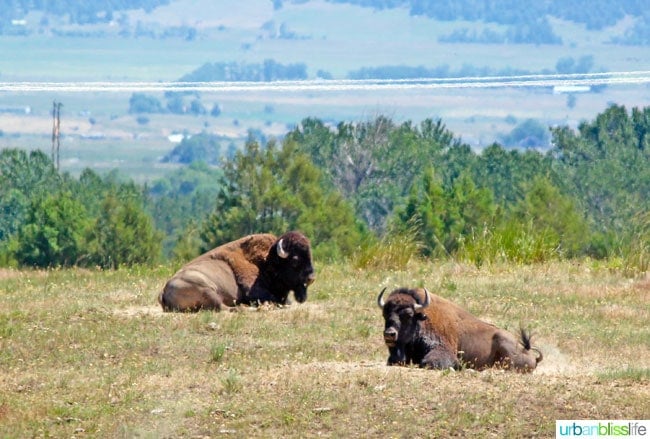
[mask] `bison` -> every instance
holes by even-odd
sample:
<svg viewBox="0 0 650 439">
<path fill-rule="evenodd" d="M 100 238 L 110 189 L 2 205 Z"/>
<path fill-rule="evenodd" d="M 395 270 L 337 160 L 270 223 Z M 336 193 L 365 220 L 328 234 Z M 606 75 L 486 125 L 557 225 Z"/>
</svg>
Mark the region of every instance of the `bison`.
<svg viewBox="0 0 650 439">
<path fill-rule="evenodd" d="M 530 337 L 524 330 L 520 330 L 520 339 L 509 332 L 480 320 L 459 306 L 422 288 L 414 289 L 401 288 L 395 290 L 384 300 L 385 287 L 377 297 L 377 304 L 382 309 L 385 322 L 384 339 L 389 351 L 388 365 L 404 365 L 412 363 L 424 368 L 441 369 L 465 367 L 480 370 L 493 366 L 520 372 L 531 372 L 543 358 L 541 351 L 531 346 Z"/>
<path fill-rule="evenodd" d="M 264 303 L 287 304 L 289 292 L 293 291 L 295 299 L 302 304 L 307 298 L 307 288 L 315 279 L 309 240 L 301 233 L 293 231 L 284 234 L 279 238 L 271 234 L 252 234 L 215 248 L 197 257 L 185 265 L 168 280 L 158 298 L 164 311 L 196 311 L 204 309 L 220 310 L 242 304 Z"/>
</svg>

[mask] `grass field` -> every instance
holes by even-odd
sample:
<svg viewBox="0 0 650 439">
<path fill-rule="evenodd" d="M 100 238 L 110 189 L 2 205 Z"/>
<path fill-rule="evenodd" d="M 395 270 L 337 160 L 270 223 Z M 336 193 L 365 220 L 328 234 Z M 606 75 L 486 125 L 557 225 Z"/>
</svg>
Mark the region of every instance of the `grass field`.
<svg viewBox="0 0 650 439">
<path fill-rule="evenodd" d="M 586 261 L 524 266 L 493 266 L 480 269 L 454 263 L 414 262 L 404 270 L 356 270 L 347 265 L 320 265 L 307 303 L 286 308 L 231 313 L 163 314 L 156 302 L 157 293 L 175 266 L 102 272 L 92 270 L 0 271 L 0 437 L 532 437 L 553 437 L 556 419 L 648 419 L 650 399 L 650 277 L 627 278 L 601 264 Z M 522 324 L 532 329 L 535 344 L 544 352 L 544 360 L 533 374 L 523 375 L 494 371 L 434 371 L 385 366 L 387 352 L 382 340 L 383 322 L 375 301 L 380 288 L 419 284 L 459 303 L 482 318 L 514 331 Z"/>
</svg>

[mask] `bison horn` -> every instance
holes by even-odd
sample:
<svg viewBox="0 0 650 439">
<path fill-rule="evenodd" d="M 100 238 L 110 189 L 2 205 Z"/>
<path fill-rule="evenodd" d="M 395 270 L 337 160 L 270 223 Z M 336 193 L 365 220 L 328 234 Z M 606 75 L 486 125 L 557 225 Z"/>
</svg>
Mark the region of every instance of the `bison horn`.
<svg viewBox="0 0 650 439">
<path fill-rule="evenodd" d="M 534 351 L 539 355 L 536 358 L 536 363 L 540 363 L 543 359 L 543 355 L 541 351 L 538 349 L 533 347 L 533 348 L 530 349 Z"/>
<path fill-rule="evenodd" d="M 283 239 L 280 239 L 277 244 L 277 253 L 280 258 L 286 259 L 289 255 L 289 253 L 283 249 L 282 245 Z"/>
<path fill-rule="evenodd" d="M 377 303 L 379 307 L 383 309 L 385 303 L 383 299 L 383 295 L 386 289 L 386 286 L 380 293 L 377 299 Z"/>
<path fill-rule="evenodd" d="M 418 304 L 417 302 L 414 306 L 414 310 L 420 310 L 426 308 L 430 303 L 430 295 L 427 289 L 426 288 L 424 289 L 425 293 L 425 302 L 422 304 Z"/>
</svg>

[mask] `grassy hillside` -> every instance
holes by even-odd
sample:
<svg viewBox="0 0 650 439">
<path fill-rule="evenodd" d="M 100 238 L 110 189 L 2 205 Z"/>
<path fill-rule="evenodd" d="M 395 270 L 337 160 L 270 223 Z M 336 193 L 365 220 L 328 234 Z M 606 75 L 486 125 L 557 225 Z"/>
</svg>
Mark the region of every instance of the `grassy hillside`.
<svg viewBox="0 0 650 439">
<path fill-rule="evenodd" d="M 79 270 L 29 271 L 0 271 L 0 436 L 183 437 L 231 435 L 235 437 L 446 437 L 451 436 L 552 437 L 556 419 L 644 419 L 650 410 L 649 278 L 629 279 L 588 261 L 581 263 L 555 263 L 532 266 L 495 266 L 481 269 L 450 263 L 413 263 L 405 270 L 356 271 L 345 265 L 317 265 L 318 275 L 306 303 L 285 308 L 233 313 L 163 314 L 156 303 L 156 293 L 175 268 L 106 272 Z M 522 323 L 532 329 L 535 343 L 544 351 L 544 360 L 532 375 L 522 375 L 493 371 L 444 372 L 385 366 L 387 352 L 381 337 L 383 322 L 375 301 L 380 288 L 420 284 L 465 306 L 476 315 L 514 331 Z"/>
</svg>

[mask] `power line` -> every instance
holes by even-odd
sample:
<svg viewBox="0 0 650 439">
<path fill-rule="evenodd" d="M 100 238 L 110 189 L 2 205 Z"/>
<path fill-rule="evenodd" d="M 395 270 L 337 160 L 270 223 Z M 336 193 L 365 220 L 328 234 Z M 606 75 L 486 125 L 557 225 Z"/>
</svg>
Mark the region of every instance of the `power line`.
<svg viewBox="0 0 650 439">
<path fill-rule="evenodd" d="M 237 81 L 189 82 L 174 81 L 158 82 L 0 82 L 0 92 L 103 92 L 176 91 L 233 92 L 278 91 L 283 92 L 320 91 L 346 91 L 350 90 L 365 91 L 383 90 L 467 89 L 573 86 L 628 85 L 650 84 L 650 71 L 633 71 L 631 72 L 618 72 L 575 74 L 545 74 L 478 77 L 393 79 L 362 79 L 281 81 L 267 82 Z"/>
</svg>

